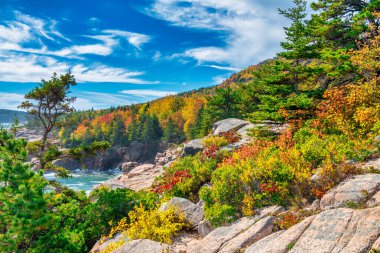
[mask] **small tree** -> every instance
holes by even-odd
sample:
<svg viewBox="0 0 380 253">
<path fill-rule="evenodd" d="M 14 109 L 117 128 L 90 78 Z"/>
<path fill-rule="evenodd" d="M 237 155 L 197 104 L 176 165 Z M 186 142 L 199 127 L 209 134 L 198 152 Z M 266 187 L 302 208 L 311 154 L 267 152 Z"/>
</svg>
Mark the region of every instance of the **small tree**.
<svg viewBox="0 0 380 253">
<path fill-rule="evenodd" d="M 18 115 L 15 115 L 12 123 L 10 127 L 10 131 L 13 135 L 17 135 L 15 134 L 20 130 L 22 126 L 21 127 L 20 122 L 17 116 Z"/>
<path fill-rule="evenodd" d="M 75 101 L 76 97 L 69 97 L 70 89 L 71 87 L 76 85 L 76 81 L 73 75 L 69 71 L 69 73 L 62 75 L 58 77 L 56 73 L 54 73 L 50 80 L 46 80 L 42 79 L 41 83 L 31 91 L 25 95 L 25 100 L 19 107 L 27 110 L 29 114 L 37 118 L 42 124 L 43 130 L 43 134 L 41 142 L 42 143 L 39 156 L 40 156 L 41 169 L 45 169 L 46 162 L 42 158 L 46 149 L 46 146 L 49 133 L 59 125 L 59 117 L 62 115 L 73 111 L 71 104 Z"/>
</svg>

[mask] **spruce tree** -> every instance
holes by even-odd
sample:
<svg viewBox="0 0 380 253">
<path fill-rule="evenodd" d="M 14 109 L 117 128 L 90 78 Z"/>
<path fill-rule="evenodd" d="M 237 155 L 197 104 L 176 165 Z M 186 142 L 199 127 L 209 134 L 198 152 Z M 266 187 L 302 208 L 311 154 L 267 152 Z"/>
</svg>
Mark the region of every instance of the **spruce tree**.
<svg viewBox="0 0 380 253">
<path fill-rule="evenodd" d="M 238 106 L 240 102 L 241 98 L 239 92 L 235 89 L 229 86 L 224 88 L 215 88 L 215 94 L 209 97 L 207 102 L 207 106 L 210 112 L 214 116 L 214 120 L 216 120 L 239 116 L 239 110 Z"/>
<path fill-rule="evenodd" d="M 295 6 L 287 10 L 278 9 L 280 14 L 291 20 L 291 25 L 284 28 L 286 36 L 286 41 L 282 42 L 281 45 L 284 51 L 278 55 L 291 62 L 288 64 L 283 62 L 284 71 L 288 71 L 291 75 L 295 93 L 299 91 L 299 84 L 302 80 L 302 76 L 308 69 L 306 60 L 318 57 L 317 46 L 312 38 L 309 34 L 306 22 L 307 13 L 306 11 L 307 1 L 303 0 L 294 0 L 293 2 Z M 307 75 L 311 73 L 306 73 Z"/>
</svg>

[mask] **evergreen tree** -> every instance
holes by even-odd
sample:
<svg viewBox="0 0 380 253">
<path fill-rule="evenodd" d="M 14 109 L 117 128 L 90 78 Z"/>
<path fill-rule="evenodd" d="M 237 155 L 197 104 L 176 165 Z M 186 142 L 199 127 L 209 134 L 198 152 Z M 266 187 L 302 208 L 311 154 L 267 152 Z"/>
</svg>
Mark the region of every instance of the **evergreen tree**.
<svg viewBox="0 0 380 253">
<path fill-rule="evenodd" d="M 292 80 L 294 87 L 294 91 L 298 92 L 299 88 L 299 84 L 302 80 L 302 74 L 306 72 L 309 76 L 306 60 L 315 58 L 318 56 L 316 43 L 311 36 L 309 36 L 305 18 L 306 20 L 307 15 L 306 11 L 307 1 L 303 0 L 294 0 L 295 7 L 285 10 L 279 9 L 280 14 L 291 20 L 292 22 L 290 26 L 284 28 L 286 36 L 286 40 L 280 44 L 285 51 L 278 55 L 285 58 L 285 59 L 290 61 L 290 65 L 283 62 L 284 71 L 288 71 L 292 76 Z"/>
<path fill-rule="evenodd" d="M 211 115 L 207 109 L 202 106 L 197 113 L 197 116 L 195 122 L 191 128 L 189 132 L 189 139 L 192 139 L 201 138 L 207 135 L 210 131 L 212 127 L 214 121 Z"/>
<path fill-rule="evenodd" d="M 113 146 L 122 146 L 127 145 L 128 139 L 125 126 L 123 121 L 122 118 L 118 117 L 114 121 L 111 133 L 111 141 Z"/>
<path fill-rule="evenodd" d="M 215 94 L 209 97 L 207 102 L 207 106 L 209 110 L 213 115 L 215 120 L 223 119 L 232 117 L 236 117 L 239 115 L 239 111 L 238 106 L 240 102 L 240 97 L 239 92 L 235 89 L 231 87 L 224 88 L 215 88 Z"/>
<path fill-rule="evenodd" d="M 2 182 L 0 189 L 0 248 L 2 252 L 16 252 L 25 251 L 36 245 L 36 241 L 48 248 L 49 244 L 47 236 L 49 233 L 46 228 L 52 225 L 54 221 L 53 217 L 49 215 L 43 195 L 46 183 L 41 174 L 34 173 L 24 162 L 27 156 L 26 147 L 26 141 L 20 139 L 16 140 L 4 131 L 0 131 L 0 182 Z"/>
<path fill-rule="evenodd" d="M 159 124 L 157 117 L 151 116 L 146 116 L 143 125 L 142 129 L 141 140 L 146 143 L 152 143 L 155 141 L 159 140 L 162 136 L 162 130 Z"/>
<path fill-rule="evenodd" d="M 170 116 L 165 126 L 163 133 L 163 139 L 171 143 L 176 143 L 182 140 L 182 137 L 180 131 L 175 123 L 172 119 Z"/>
<path fill-rule="evenodd" d="M 138 130 L 137 128 L 139 127 L 136 121 L 134 120 L 132 120 L 132 121 L 128 127 L 128 141 L 131 142 L 139 140 Z"/>
</svg>

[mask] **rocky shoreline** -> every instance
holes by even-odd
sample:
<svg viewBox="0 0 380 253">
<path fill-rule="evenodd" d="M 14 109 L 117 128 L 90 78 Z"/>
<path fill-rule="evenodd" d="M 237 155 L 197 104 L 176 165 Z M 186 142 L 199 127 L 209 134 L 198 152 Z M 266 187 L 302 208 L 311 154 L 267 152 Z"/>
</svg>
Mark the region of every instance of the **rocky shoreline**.
<svg viewBox="0 0 380 253">
<path fill-rule="evenodd" d="M 319 201 L 306 208 L 312 214 L 287 230 L 279 230 L 276 226 L 276 218 L 291 211 L 279 206 L 266 207 L 258 211 L 254 217 L 244 217 L 229 225 L 217 228 L 213 228 L 204 218 L 202 202 L 195 204 L 183 198 L 174 198 L 160 206 L 163 210 L 171 205 L 175 205 L 193 226 L 192 231 L 186 232 L 176 237 L 171 245 L 163 244 L 146 239 L 130 240 L 121 233 L 112 238 L 100 241 L 94 246 L 91 252 L 100 252 L 106 249 L 110 244 L 122 241 L 122 246 L 111 252 L 137 252 L 146 253 L 150 252 L 197 253 L 227 253 L 234 252 L 257 253 L 301 253 L 308 252 L 321 253 L 325 252 L 344 253 L 360 253 L 377 252 L 380 248 L 380 174 L 372 173 L 350 177 L 331 190 Z M 374 171 L 380 171 L 380 158 L 367 162 L 363 167 L 371 166 Z"/>
</svg>

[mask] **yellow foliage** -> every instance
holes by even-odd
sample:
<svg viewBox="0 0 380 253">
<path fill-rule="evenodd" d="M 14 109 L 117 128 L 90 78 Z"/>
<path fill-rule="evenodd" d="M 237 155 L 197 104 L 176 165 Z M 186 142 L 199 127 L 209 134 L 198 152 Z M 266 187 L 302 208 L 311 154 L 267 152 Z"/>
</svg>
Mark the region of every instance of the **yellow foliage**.
<svg viewBox="0 0 380 253">
<path fill-rule="evenodd" d="M 99 252 L 100 253 L 111 253 L 115 251 L 115 250 L 120 248 L 125 242 L 123 240 L 119 240 L 115 242 L 112 242 L 104 249 Z"/>
<path fill-rule="evenodd" d="M 228 140 L 222 136 L 211 136 L 204 139 L 203 138 L 202 145 L 205 147 L 209 147 L 214 146 L 216 148 L 223 147 L 221 146 L 226 146 L 228 144 Z"/>
<path fill-rule="evenodd" d="M 157 210 L 147 211 L 141 206 L 135 208 L 135 210 L 131 211 L 129 215 L 131 222 L 127 231 L 127 235 L 131 240 L 138 239 L 149 239 L 160 242 L 165 243 L 171 243 L 171 238 L 176 235 L 181 230 L 188 227 L 189 225 L 185 220 L 184 216 L 178 212 L 177 208 L 171 206 L 168 210 L 164 211 Z"/>
</svg>

